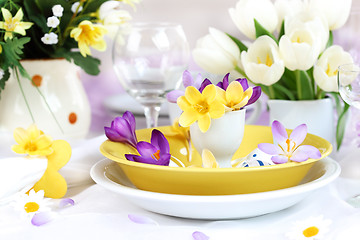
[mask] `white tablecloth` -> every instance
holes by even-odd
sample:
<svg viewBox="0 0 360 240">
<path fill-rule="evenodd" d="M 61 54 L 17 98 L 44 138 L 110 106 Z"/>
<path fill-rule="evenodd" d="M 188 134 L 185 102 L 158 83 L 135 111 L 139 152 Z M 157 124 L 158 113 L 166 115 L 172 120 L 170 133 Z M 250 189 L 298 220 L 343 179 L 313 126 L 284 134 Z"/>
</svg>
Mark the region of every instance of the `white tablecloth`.
<svg viewBox="0 0 360 240">
<path fill-rule="evenodd" d="M 316 191 L 299 203 L 292 207 L 281 211 L 253 218 L 219 221 L 191 220 L 161 215 L 144 210 L 128 201 L 119 195 L 103 188 L 90 180 L 89 171 L 92 165 L 103 158 L 98 149 L 101 143 L 105 140 L 105 135 L 72 143 L 73 149 L 73 155 L 68 165 L 61 170 L 68 182 L 70 187 L 66 197 L 70 197 L 75 201 L 75 205 L 58 211 L 56 218 L 52 221 L 39 227 L 34 226 L 27 220 L 21 219 L 18 213 L 8 205 L 0 206 L 0 239 L 130 239 L 155 239 L 172 239 L 191 240 L 193 231 L 201 231 L 212 239 L 286 239 L 285 233 L 289 232 L 295 222 L 304 220 L 309 217 L 322 215 L 326 219 L 332 219 L 331 230 L 325 239 L 360 239 L 360 208 L 355 208 L 347 203 L 346 199 L 360 193 L 360 179 L 349 179 L 340 177 L 327 186 Z M 0 158 L 12 154 L 8 147 L 12 144 L 7 135 L 0 142 Z M 140 224 L 132 222 L 128 217 L 129 214 L 150 218 L 159 224 Z"/>
</svg>

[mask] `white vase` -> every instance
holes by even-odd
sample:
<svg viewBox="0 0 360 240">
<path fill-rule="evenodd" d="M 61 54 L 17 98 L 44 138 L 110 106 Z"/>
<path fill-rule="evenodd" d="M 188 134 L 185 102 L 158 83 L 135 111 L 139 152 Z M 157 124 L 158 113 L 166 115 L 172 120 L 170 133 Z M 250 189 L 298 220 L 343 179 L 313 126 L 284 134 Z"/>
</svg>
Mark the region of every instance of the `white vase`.
<svg viewBox="0 0 360 240">
<path fill-rule="evenodd" d="M 79 77 L 79 67 L 63 59 L 44 59 L 40 60 L 23 60 L 21 63 L 46 100 L 45 102 L 31 81 L 20 76 L 20 82 L 33 116 L 35 122 L 39 129 L 54 138 L 71 139 L 82 138 L 86 136 L 89 130 L 91 119 L 90 105 L 84 89 Z M 12 131 L 18 127 L 26 128 L 33 122 L 25 101 L 14 73 L 12 73 L 9 80 L 6 82 L 5 89 L 1 94 L 0 105 L 0 131 Z M 47 108 L 46 102 L 50 107 L 51 111 Z"/>
<path fill-rule="evenodd" d="M 295 101 L 285 100 L 268 100 L 269 111 L 270 115 L 270 125 L 275 119 L 282 123 L 286 127 L 284 128 L 293 129 L 299 125 L 305 123 L 308 129 L 308 133 L 311 133 L 321 137 L 327 140 L 334 145 L 335 141 L 335 123 L 334 125 L 335 117 L 334 108 L 333 104 L 332 99 L 328 98 L 324 98 L 326 99 L 312 100 Z"/>
<path fill-rule="evenodd" d="M 228 112 L 220 118 L 216 119 L 211 119 L 211 124 L 209 129 L 205 133 L 201 132 L 196 122 L 190 126 L 190 132 L 191 140 L 193 144 L 197 151 L 201 154 L 204 149 L 210 150 L 221 168 L 227 168 L 232 167 L 231 160 L 233 156 L 239 147 L 242 141 L 244 133 L 245 121 L 245 115 L 246 109 L 241 109 L 243 110 Z"/>
</svg>

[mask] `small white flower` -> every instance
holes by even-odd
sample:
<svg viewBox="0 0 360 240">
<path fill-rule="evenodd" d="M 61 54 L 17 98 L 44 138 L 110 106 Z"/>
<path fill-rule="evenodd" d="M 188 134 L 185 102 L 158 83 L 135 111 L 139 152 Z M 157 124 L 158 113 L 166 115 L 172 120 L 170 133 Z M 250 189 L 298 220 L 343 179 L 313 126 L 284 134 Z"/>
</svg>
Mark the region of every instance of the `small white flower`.
<svg viewBox="0 0 360 240">
<path fill-rule="evenodd" d="M 51 16 L 53 17 L 49 17 L 47 20 L 47 26 L 52 28 L 56 28 L 59 24 L 60 23 L 59 19 L 55 16 Z"/>
<path fill-rule="evenodd" d="M 5 73 L 3 69 L 0 68 L 0 79 L 2 79 L 4 75 L 4 73 Z"/>
<path fill-rule="evenodd" d="M 117 1 L 109 1 L 102 4 L 99 9 L 99 18 L 103 21 L 104 25 L 121 24 L 122 24 L 130 20 L 131 18 L 130 13 L 125 10 L 120 9 L 121 7 L 121 3 Z"/>
<path fill-rule="evenodd" d="M 299 221 L 295 222 L 293 227 L 291 231 L 285 234 L 288 239 L 297 240 L 309 240 L 322 239 L 326 239 L 325 236 L 329 231 L 329 227 L 332 221 L 328 219 L 324 219 L 322 215 L 319 216 L 315 217 L 309 217 L 309 218 L 302 221 Z"/>
<path fill-rule="evenodd" d="M 52 8 L 53 15 L 57 17 L 62 17 L 64 8 L 60 5 L 58 4 L 59 5 L 54 5 Z"/>
<path fill-rule="evenodd" d="M 47 212 L 51 211 L 50 206 L 51 204 L 50 199 L 45 199 L 44 196 L 44 191 L 42 190 L 35 192 L 34 189 L 30 190 L 29 194 L 23 193 L 19 193 L 18 197 L 14 203 L 13 205 L 15 209 L 21 212 L 22 216 L 31 218 L 37 213 L 43 212 Z"/>
<path fill-rule="evenodd" d="M 75 13 L 77 9 L 79 10 L 77 11 L 78 13 L 82 11 L 83 7 L 81 5 L 79 9 L 77 8 L 79 7 L 80 3 L 81 2 L 76 2 L 72 5 L 71 10 L 74 14 Z"/>
<path fill-rule="evenodd" d="M 51 45 L 53 44 L 57 44 L 58 42 L 58 35 L 52 32 L 48 34 L 45 34 L 41 39 L 41 41 L 45 44 Z"/>
</svg>

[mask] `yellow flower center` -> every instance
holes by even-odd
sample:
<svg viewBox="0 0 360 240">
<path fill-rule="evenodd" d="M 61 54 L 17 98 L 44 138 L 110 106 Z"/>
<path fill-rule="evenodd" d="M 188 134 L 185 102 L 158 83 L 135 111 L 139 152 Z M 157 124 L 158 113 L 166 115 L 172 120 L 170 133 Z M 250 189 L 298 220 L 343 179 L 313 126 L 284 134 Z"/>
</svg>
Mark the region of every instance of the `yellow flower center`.
<svg viewBox="0 0 360 240">
<path fill-rule="evenodd" d="M 330 64 L 328 64 L 327 67 L 326 74 L 330 77 L 337 75 L 338 70 L 337 69 L 334 71 L 331 70 Z"/>
<path fill-rule="evenodd" d="M 317 228 L 318 227 L 312 226 L 308 228 L 303 231 L 303 235 L 306 237 L 311 237 L 315 236 L 319 233 L 319 229 Z"/>
<path fill-rule="evenodd" d="M 27 213 L 36 212 L 38 211 L 40 207 L 38 203 L 34 202 L 27 202 L 24 206 L 24 208 Z"/>
<path fill-rule="evenodd" d="M 265 65 L 270 67 L 271 65 L 272 67 L 273 62 L 269 55 L 269 54 L 266 55 L 265 64 L 264 62 Z M 259 64 L 263 63 L 259 57 L 257 57 L 258 63 Z"/>
<path fill-rule="evenodd" d="M 8 18 L 10 19 L 5 20 L 5 29 L 8 31 L 14 31 L 16 27 L 16 26 L 20 23 L 12 18 Z"/>
<path fill-rule="evenodd" d="M 196 104 L 193 106 L 196 111 L 201 114 L 204 114 L 208 112 L 209 111 L 209 107 L 207 103 L 205 102 L 200 103 Z"/>
<path fill-rule="evenodd" d="M 34 151 L 38 150 L 38 149 L 36 144 L 32 144 L 32 143 L 31 141 L 27 143 L 24 147 L 24 149 L 30 152 L 34 152 Z"/>
<path fill-rule="evenodd" d="M 159 160 L 160 158 L 160 150 L 157 150 L 152 156 L 153 159 L 155 160 Z"/>
</svg>

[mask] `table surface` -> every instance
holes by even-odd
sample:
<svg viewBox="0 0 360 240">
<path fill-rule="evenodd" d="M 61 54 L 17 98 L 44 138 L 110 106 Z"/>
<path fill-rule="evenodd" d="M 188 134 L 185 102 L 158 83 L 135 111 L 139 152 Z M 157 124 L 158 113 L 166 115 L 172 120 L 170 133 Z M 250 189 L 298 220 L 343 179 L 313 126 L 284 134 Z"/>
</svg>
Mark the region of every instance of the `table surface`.
<svg viewBox="0 0 360 240">
<path fill-rule="evenodd" d="M 325 239 L 359 239 L 358 228 L 360 221 L 360 209 L 348 204 L 346 200 L 360 193 L 360 179 L 348 177 L 352 174 L 342 175 L 329 185 L 315 191 L 299 203 L 289 208 L 273 213 L 251 218 L 218 221 L 210 220 L 197 220 L 172 217 L 150 212 L 139 207 L 123 197 L 96 184 L 90 179 L 89 170 L 94 164 L 104 158 L 97 149 L 106 138 L 101 132 L 92 132 L 87 139 L 71 142 L 73 153 L 70 162 L 60 171 L 70 185 L 66 196 L 75 201 L 75 205 L 56 211 L 56 217 L 50 222 L 39 227 L 33 226 L 28 219 L 24 219 L 9 205 L 0 206 L 0 239 L 104 239 L 108 238 L 125 239 L 161 239 L 174 239 L 189 240 L 194 239 L 192 235 L 195 231 L 200 231 L 212 239 L 287 239 L 286 235 L 298 221 L 303 221 L 311 217 L 323 216 L 324 219 L 330 219 L 331 223 L 329 231 Z M 14 143 L 11 135 L 1 134 L 0 139 L 0 158 L 14 155 L 9 148 Z M 129 215 L 137 216 L 151 220 L 149 224 L 139 224 L 130 220 Z M 331 156 L 340 163 L 344 153 Z M 145 120 L 138 117 L 139 128 L 144 126 Z M 160 124 L 169 124 L 169 119 L 161 119 Z M 345 150 L 359 156 L 353 148 Z"/>
</svg>

